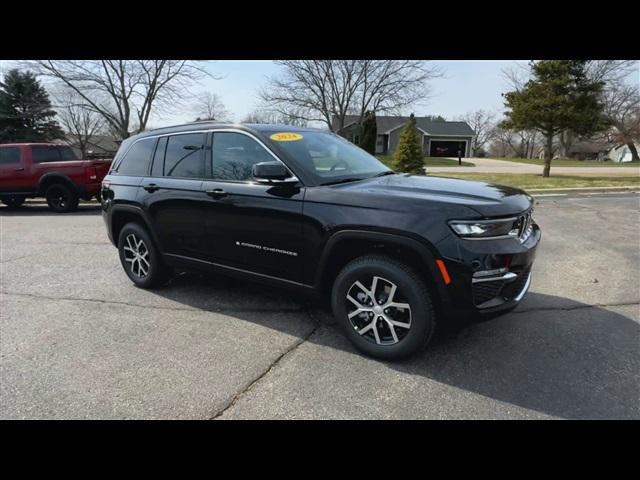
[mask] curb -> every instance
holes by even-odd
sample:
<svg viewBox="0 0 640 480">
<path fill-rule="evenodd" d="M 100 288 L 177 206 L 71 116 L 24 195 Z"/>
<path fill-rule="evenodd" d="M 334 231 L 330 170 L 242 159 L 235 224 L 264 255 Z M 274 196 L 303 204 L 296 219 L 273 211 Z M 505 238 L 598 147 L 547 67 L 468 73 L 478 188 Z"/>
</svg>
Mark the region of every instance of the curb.
<svg viewBox="0 0 640 480">
<path fill-rule="evenodd" d="M 640 184 L 635 186 L 626 186 L 604 187 L 578 187 L 558 188 L 536 189 L 526 189 L 527 192 L 535 196 L 536 194 L 539 196 L 546 194 L 558 194 L 581 193 L 607 193 L 630 192 L 640 192 Z"/>
</svg>

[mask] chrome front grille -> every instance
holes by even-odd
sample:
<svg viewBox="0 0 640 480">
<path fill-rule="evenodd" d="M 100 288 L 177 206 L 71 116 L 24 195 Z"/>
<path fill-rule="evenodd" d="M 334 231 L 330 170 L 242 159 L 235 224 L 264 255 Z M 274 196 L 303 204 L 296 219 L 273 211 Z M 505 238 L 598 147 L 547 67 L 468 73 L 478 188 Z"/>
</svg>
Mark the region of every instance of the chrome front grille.
<svg viewBox="0 0 640 480">
<path fill-rule="evenodd" d="M 516 222 L 517 228 L 517 237 L 521 243 L 524 243 L 530 236 L 533 230 L 533 222 L 532 218 L 533 212 L 533 207 L 529 211 L 519 216 Z"/>
</svg>

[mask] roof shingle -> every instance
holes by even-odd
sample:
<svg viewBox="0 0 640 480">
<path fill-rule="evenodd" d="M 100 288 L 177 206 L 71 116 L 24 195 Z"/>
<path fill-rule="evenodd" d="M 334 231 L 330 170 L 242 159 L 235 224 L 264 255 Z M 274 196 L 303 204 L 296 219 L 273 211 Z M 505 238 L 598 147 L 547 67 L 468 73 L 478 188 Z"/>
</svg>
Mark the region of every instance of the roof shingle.
<svg viewBox="0 0 640 480">
<path fill-rule="evenodd" d="M 475 132 L 465 121 L 434 121 L 425 117 L 416 117 L 416 121 L 417 127 L 432 136 L 440 135 L 463 136 L 474 136 Z M 377 133 L 382 134 L 386 133 L 404 125 L 409 121 L 409 117 L 405 116 L 376 116 Z M 357 122 L 359 117 L 356 115 L 349 115 L 345 117 L 345 126 Z"/>
</svg>

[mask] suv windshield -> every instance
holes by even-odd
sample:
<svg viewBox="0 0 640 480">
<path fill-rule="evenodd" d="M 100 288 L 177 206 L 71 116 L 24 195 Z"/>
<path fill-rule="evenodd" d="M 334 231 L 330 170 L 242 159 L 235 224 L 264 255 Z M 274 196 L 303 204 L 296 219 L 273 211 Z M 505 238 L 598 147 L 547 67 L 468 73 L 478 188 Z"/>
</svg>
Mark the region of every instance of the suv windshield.
<svg viewBox="0 0 640 480">
<path fill-rule="evenodd" d="M 330 133 L 308 131 L 298 132 L 274 132 L 265 132 L 270 141 L 277 147 L 282 150 L 321 185 L 336 183 L 341 181 L 358 180 L 375 176 L 392 171 L 373 156 L 338 135 Z"/>
</svg>

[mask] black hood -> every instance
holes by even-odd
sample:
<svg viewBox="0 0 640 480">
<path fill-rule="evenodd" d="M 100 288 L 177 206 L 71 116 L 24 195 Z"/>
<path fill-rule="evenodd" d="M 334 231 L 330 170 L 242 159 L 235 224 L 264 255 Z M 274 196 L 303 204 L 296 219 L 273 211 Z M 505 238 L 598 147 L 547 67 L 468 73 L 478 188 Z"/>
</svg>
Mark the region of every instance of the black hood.
<svg viewBox="0 0 640 480">
<path fill-rule="evenodd" d="M 505 216 L 521 213 L 531 207 L 533 201 L 530 195 L 519 189 L 511 187 L 483 182 L 440 177 L 418 176 L 403 174 L 397 174 L 337 185 L 328 188 L 349 194 L 346 198 L 350 197 L 357 203 L 363 200 L 362 196 L 384 197 L 388 202 L 402 204 L 401 199 L 406 199 L 412 204 L 418 203 L 422 200 L 427 200 L 431 203 L 466 206 L 484 217 Z"/>
</svg>

